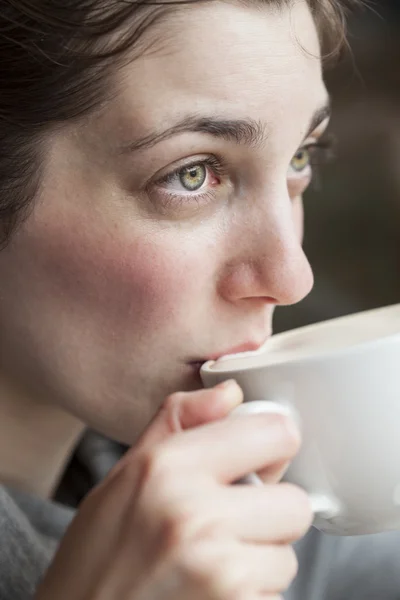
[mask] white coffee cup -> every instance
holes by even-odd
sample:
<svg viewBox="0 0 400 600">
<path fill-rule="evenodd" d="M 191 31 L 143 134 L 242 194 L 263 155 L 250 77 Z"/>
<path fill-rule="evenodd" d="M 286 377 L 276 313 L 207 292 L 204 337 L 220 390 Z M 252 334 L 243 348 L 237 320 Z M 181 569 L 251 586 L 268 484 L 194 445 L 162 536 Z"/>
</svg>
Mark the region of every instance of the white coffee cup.
<svg viewBox="0 0 400 600">
<path fill-rule="evenodd" d="M 315 514 L 314 526 L 325 532 L 340 535 L 358 535 L 400 529 L 400 304 L 324 322 L 273 336 L 259 351 L 228 356 L 203 364 L 201 375 L 205 387 L 211 387 L 227 379 L 235 379 L 244 391 L 245 403 L 234 412 L 282 412 L 291 415 L 299 424 L 302 431 L 302 448 L 285 475 L 285 480 L 299 485 L 310 494 Z M 248 480 L 259 483 L 257 476 L 250 474 Z"/>
</svg>

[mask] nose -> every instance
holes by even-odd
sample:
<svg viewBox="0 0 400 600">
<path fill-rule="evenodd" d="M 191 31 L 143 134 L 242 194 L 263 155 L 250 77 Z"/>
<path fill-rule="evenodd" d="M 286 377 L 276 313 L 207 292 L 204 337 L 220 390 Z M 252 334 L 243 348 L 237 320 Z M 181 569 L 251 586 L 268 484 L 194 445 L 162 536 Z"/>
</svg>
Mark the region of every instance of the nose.
<svg viewBox="0 0 400 600">
<path fill-rule="evenodd" d="M 231 259 L 227 261 L 219 282 L 219 293 L 226 300 L 232 303 L 243 301 L 255 301 L 278 305 L 290 305 L 299 302 L 310 292 L 313 286 L 313 275 L 311 267 L 302 247 L 302 211 L 294 209 L 293 203 L 289 198 L 285 198 L 285 202 L 276 203 L 274 211 L 264 207 L 262 211 L 253 209 L 235 226 L 235 234 L 230 237 L 230 244 Z"/>
</svg>

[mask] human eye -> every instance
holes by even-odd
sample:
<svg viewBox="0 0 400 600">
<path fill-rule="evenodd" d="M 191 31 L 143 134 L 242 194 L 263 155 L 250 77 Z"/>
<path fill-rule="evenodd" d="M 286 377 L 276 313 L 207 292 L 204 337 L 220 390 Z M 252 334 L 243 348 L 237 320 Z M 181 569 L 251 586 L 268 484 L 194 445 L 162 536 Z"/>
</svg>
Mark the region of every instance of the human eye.
<svg viewBox="0 0 400 600">
<path fill-rule="evenodd" d="M 290 163 L 288 173 L 288 185 L 293 194 L 297 196 L 302 194 L 313 180 L 318 174 L 318 170 L 320 166 L 332 160 L 335 141 L 332 136 L 328 136 L 321 139 L 308 142 L 298 149 L 296 153 L 293 157 Z"/>
<path fill-rule="evenodd" d="M 220 188 L 225 182 L 226 176 L 226 172 L 220 160 L 214 156 L 192 158 L 190 162 L 184 163 L 164 174 L 162 174 L 150 183 L 148 187 L 149 194 L 154 197 L 161 203 L 170 205 L 179 204 L 179 206 L 186 205 L 190 205 L 192 201 L 198 208 L 199 204 L 211 202 L 216 196 Z"/>
</svg>

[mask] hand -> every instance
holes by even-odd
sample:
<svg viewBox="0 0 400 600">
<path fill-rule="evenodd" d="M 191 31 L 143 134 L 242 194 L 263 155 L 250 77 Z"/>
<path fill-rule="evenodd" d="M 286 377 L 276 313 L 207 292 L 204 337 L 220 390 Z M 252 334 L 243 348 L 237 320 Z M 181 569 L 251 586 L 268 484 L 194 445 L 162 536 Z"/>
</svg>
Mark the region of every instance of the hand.
<svg viewBox="0 0 400 600">
<path fill-rule="evenodd" d="M 311 507 L 306 494 L 296 487 L 277 483 L 283 465 L 293 458 L 299 448 L 299 437 L 292 421 L 281 415 L 257 415 L 223 418 L 242 401 L 241 391 L 234 382 L 210 390 L 173 394 L 166 402 L 137 445 L 129 451 L 105 480 L 87 496 L 61 544 L 60 548 L 36 595 L 36 600 L 193 600 L 275 600 L 290 584 L 296 573 L 297 563 L 291 543 L 305 534 L 311 522 Z M 251 471 L 262 472 L 266 485 L 262 487 L 229 485 Z"/>
</svg>

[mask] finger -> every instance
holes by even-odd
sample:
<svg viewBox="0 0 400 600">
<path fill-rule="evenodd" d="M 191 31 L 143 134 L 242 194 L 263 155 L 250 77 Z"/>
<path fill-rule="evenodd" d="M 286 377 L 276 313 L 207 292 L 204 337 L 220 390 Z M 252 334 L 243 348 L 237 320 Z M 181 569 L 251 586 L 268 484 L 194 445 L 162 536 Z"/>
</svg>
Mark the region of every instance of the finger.
<svg viewBox="0 0 400 600">
<path fill-rule="evenodd" d="M 235 382 L 229 381 L 210 389 L 203 389 L 192 392 L 180 392 L 173 394 L 167 398 L 160 410 L 140 439 L 137 446 L 143 449 L 158 443 L 173 433 L 205 424 L 222 418 L 228 415 L 230 411 L 242 402 L 243 396 L 239 387 Z"/>
<path fill-rule="evenodd" d="M 148 446 L 152 446 L 174 433 L 220 419 L 226 416 L 243 401 L 242 391 L 234 381 L 227 381 L 211 389 L 192 392 L 178 392 L 168 397 L 158 413 L 141 438 L 138 445 L 142 449 Z"/>
<path fill-rule="evenodd" d="M 177 392 L 168 397 L 154 418 L 133 448 L 126 453 L 113 470 L 112 475 L 116 474 L 125 464 L 131 460 L 132 454 L 151 448 L 175 433 L 222 419 L 226 416 L 243 401 L 243 394 L 236 382 L 229 380 L 210 389 L 203 389 L 191 392 Z"/>
<path fill-rule="evenodd" d="M 183 430 L 188 429 L 225 418 L 235 408 L 243 402 L 243 392 L 234 380 L 228 380 L 218 385 L 211 389 L 203 389 L 189 393 L 180 393 L 171 395 L 168 408 L 170 417 L 171 427 L 176 430 Z"/>
<path fill-rule="evenodd" d="M 313 516 L 310 499 L 303 490 L 290 484 L 283 483 L 260 487 L 244 486 L 233 486 L 221 488 L 219 492 L 213 495 L 212 505 L 207 509 L 212 512 L 212 520 L 219 523 L 223 530 L 228 531 L 240 540 L 251 543 L 292 543 L 305 535 L 313 521 Z"/>
<path fill-rule="evenodd" d="M 296 424 L 287 416 L 276 414 L 258 414 L 256 415 L 243 415 L 234 419 L 226 419 L 184 432 L 169 439 L 162 449 L 166 461 L 176 468 L 185 469 L 190 473 L 209 475 L 213 478 L 223 483 L 230 483 L 237 480 L 251 472 L 260 471 L 274 465 L 292 460 L 299 448 L 299 433 Z"/>
<path fill-rule="evenodd" d="M 187 554 L 182 557 L 182 572 L 186 573 L 191 581 L 204 582 L 204 597 L 223 598 L 257 598 L 256 594 L 278 594 L 287 589 L 290 585 L 297 572 L 297 560 L 291 545 L 263 545 L 243 544 L 229 539 L 214 540 L 212 544 L 208 541 L 198 543 L 188 550 Z"/>
</svg>

